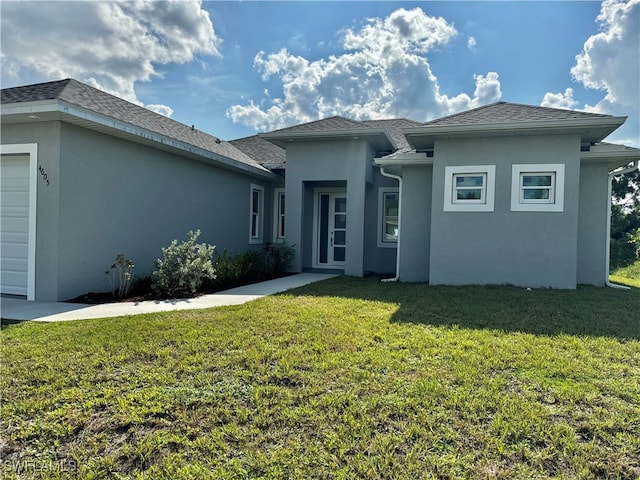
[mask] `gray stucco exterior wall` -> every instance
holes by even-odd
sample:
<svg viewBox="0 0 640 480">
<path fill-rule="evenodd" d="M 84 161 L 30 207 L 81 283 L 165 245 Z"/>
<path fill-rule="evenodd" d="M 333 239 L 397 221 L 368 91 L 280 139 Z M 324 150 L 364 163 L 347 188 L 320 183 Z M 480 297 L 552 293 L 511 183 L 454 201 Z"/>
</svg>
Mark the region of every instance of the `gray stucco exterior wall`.
<svg viewBox="0 0 640 480">
<path fill-rule="evenodd" d="M 60 134 L 61 124 L 57 122 L 35 122 L 25 129 L 25 125 L 2 125 L 2 144 L 15 144 L 38 143 L 38 164 L 47 175 L 48 185 L 42 174 L 37 178 L 36 251 L 35 282 L 35 294 L 37 300 L 58 300 L 57 293 L 59 280 L 57 276 L 57 269 L 59 261 L 59 236 L 58 232 L 59 214 L 60 142 Z"/>
<path fill-rule="evenodd" d="M 381 221 L 381 213 L 379 210 L 379 203 L 380 189 L 385 188 L 393 191 L 398 189 L 398 183 L 396 180 L 384 177 L 380 174 L 378 167 L 372 170 L 372 183 L 367 185 L 365 205 L 365 220 L 364 269 L 365 273 L 371 272 L 391 276 L 395 275 L 396 261 L 396 250 L 395 243 L 384 247 L 379 247 L 378 242 L 380 233 L 379 224 Z"/>
<path fill-rule="evenodd" d="M 314 204 L 317 191 L 343 191 L 347 198 L 346 260 L 343 268 L 346 275 L 361 276 L 368 270 L 381 267 L 386 271 L 394 271 L 395 253 L 377 247 L 375 233 L 371 235 L 377 227 L 377 185 L 395 185 L 386 181 L 371 164 L 376 152 L 365 139 L 339 139 L 331 141 L 304 141 L 287 143 L 286 205 L 287 217 L 285 225 L 286 243 L 295 245 L 295 258 L 292 271 L 319 267 L 312 254 L 314 247 L 314 224 L 315 220 Z"/>
<path fill-rule="evenodd" d="M 405 167 L 403 171 L 402 215 L 401 238 L 400 280 L 408 282 L 429 282 L 430 245 L 431 241 L 432 189 L 432 166 L 424 166 L 422 167 Z"/>
<path fill-rule="evenodd" d="M 600 286 L 604 286 L 606 277 L 607 238 L 610 233 L 606 231 L 609 198 L 607 181 L 608 177 L 608 165 L 604 163 L 586 163 L 582 162 L 580 176 L 580 196 L 578 226 L 577 261 L 577 283 L 582 284 L 588 284 Z"/>
<path fill-rule="evenodd" d="M 532 287 L 576 288 L 578 221 L 578 204 L 580 173 L 580 138 L 576 135 L 557 135 L 553 136 L 531 136 L 446 140 L 436 140 L 434 152 L 433 197 L 431 234 L 430 279 L 431 284 L 509 284 Z M 565 187 L 564 208 L 563 212 L 523 212 L 510 210 L 512 165 L 535 163 L 565 164 Z M 445 212 L 444 204 L 445 167 L 452 165 L 496 165 L 494 212 Z"/>
<path fill-rule="evenodd" d="M 87 292 L 110 290 L 105 272 L 119 253 L 135 262 L 135 275 L 143 276 L 151 272 L 162 248 L 175 239 L 184 240 L 189 230 L 202 230 L 200 241 L 214 244 L 218 250 L 246 251 L 261 246 L 249 244 L 249 218 L 250 184 L 264 186 L 263 241 L 271 241 L 271 217 L 272 191 L 269 182 L 155 149 L 63 123 L 53 122 L 27 128 L 17 125 L 3 126 L 3 143 L 37 142 L 40 147 L 39 162 L 47 172 L 51 185 L 38 184 L 38 212 L 36 272 L 36 300 L 65 300 Z"/>
</svg>

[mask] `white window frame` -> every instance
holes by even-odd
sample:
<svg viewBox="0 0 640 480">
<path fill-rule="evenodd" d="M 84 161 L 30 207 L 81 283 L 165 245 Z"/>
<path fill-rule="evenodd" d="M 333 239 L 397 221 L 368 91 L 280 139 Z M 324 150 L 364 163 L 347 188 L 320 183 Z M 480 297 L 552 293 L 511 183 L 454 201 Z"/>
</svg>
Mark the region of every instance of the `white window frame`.
<svg viewBox="0 0 640 480">
<path fill-rule="evenodd" d="M 258 244 L 263 243 L 263 228 L 264 206 L 264 187 L 258 185 L 252 184 L 250 185 L 249 210 L 249 244 Z M 258 192 L 258 200 L 259 204 L 256 212 L 254 214 L 254 192 Z M 254 216 L 256 217 L 256 233 L 253 232 Z"/>
<path fill-rule="evenodd" d="M 511 211 L 546 212 L 564 212 L 564 198 L 565 164 L 513 164 L 512 169 L 511 194 Z M 550 199 L 524 199 L 524 190 L 527 188 L 522 185 L 523 178 L 527 175 L 552 175 L 552 185 L 550 188 Z"/>
<path fill-rule="evenodd" d="M 495 200 L 495 179 L 496 165 L 470 165 L 468 166 L 449 166 L 445 167 L 444 210 L 444 211 L 457 212 L 493 212 Z M 455 176 L 481 176 L 485 179 L 482 188 L 481 199 L 461 200 L 456 198 Z"/>
<path fill-rule="evenodd" d="M 383 187 L 379 188 L 378 203 L 378 211 L 377 246 L 383 248 L 397 248 L 397 240 L 385 240 L 384 237 L 385 212 L 384 207 L 385 195 L 391 193 L 399 195 L 399 188 Z M 399 216 L 398 221 L 399 223 Z"/>
<path fill-rule="evenodd" d="M 281 208 L 281 197 L 285 196 L 285 188 L 274 188 L 273 211 L 274 212 L 273 219 L 273 243 L 284 243 L 285 239 L 284 232 L 280 232 L 280 226 L 283 226 L 285 221 L 285 215 L 286 209 L 284 213 Z"/>
</svg>

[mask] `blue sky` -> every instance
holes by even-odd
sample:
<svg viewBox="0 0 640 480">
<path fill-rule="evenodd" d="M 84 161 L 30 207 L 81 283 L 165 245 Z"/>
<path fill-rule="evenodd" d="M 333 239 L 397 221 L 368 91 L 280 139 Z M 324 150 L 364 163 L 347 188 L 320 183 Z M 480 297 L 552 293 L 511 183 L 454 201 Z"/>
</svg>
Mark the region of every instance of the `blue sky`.
<svg viewBox="0 0 640 480">
<path fill-rule="evenodd" d="M 525 2 L 369 2 L 193 2 L 184 0 L 173 2 L 1 2 L 2 87 L 73 77 L 228 140 L 334 114 L 360 119 L 403 116 L 422 121 L 500 100 L 629 116 L 629 121 L 608 140 L 640 146 L 640 64 L 640 0 Z"/>
</svg>

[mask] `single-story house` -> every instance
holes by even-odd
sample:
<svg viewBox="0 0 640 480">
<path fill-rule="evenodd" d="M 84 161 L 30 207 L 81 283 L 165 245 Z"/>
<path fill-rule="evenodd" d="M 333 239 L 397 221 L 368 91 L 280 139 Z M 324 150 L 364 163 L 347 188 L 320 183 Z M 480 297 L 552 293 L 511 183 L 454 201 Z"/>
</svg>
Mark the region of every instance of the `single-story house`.
<svg viewBox="0 0 640 480">
<path fill-rule="evenodd" d="M 283 184 L 283 178 L 258 163 L 231 143 L 71 79 L 4 89 L 1 93 L 1 237 L 2 293 L 25 295 L 31 299 L 54 301 L 70 299 L 89 291 L 109 291 L 109 284 L 105 273 L 119 253 L 134 261 L 136 273 L 150 273 L 162 249 L 174 239 L 185 239 L 189 230 L 201 229 L 200 241 L 215 244 L 218 250 L 243 251 L 260 246 L 271 238 L 271 200 L 274 188 Z"/>
<path fill-rule="evenodd" d="M 359 121 L 334 117 L 227 142 L 76 81 L 71 79 L 2 90 L 1 144 L 2 210 L 2 292 L 46 300 L 64 300 L 91 290 L 107 290 L 104 272 L 120 252 L 135 262 L 137 272 L 150 272 L 162 246 L 196 228 L 202 231 L 201 240 L 235 252 L 260 247 L 267 242 L 287 242 L 297 253 L 291 271 L 328 270 L 358 276 L 370 273 L 387 274 L 394 280 L 440 284 L 510 284 L 529 287 L 575 288 L 577 284 L 605 285 L 608 271 L 608 227 L 611 174 L 640 159 L 640 149 L 601 142 L 626 120 L 621 117 L 500 102 L 423 123 L 405 119 Z"/>
</svg>

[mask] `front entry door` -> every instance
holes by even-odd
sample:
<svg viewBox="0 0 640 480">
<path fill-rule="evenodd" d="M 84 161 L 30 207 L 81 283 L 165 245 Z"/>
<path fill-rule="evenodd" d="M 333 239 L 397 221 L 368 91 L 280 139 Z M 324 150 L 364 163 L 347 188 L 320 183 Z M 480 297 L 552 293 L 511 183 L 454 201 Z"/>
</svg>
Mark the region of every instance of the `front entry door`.
<svg viewBox="0 0 640 480">
<path fill-rule="evenodd" d="M 318 211 L 317 209 L 318 219 L 317 230 L 318 234 L 316 240 L 317 250 L 316 263 L 318 267 L 344 267 L 346 256 L 347 199 L 345 193 L 338 193 L 320 192 L 317 197 Z"/>
</svg>

